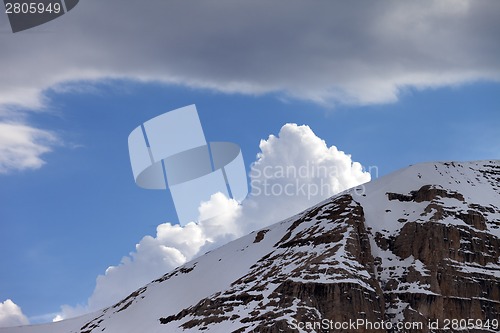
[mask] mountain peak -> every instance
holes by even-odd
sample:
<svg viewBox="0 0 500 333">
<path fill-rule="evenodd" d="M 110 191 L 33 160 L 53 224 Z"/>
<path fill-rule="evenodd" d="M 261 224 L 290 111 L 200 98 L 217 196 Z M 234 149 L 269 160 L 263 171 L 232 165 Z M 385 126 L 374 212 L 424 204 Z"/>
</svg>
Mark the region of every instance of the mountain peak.
<svg viewBox="0 0 500 333">
<path fill-rule="evenodd" d="M 469 332 L 498 332 L 500 313 L 500 161 L 425 163 L 414 165 L 374 181 L 343 192 L 295 216 L 248 235 L 195 259 L 145 286 L 115 305 L 96 313 L 54 324 L 5 329 L 0 332 L 38 333 L 43 332 L 59 333 L 136 332 L 326 332 L 330 329 L 345 332 L 390 332 L 403 331 L 399 325 L 405 325 L 405 332 L 457 332 L 464 328 L 460 319 L 472 319 L 464 323 Z"/>
</svg>

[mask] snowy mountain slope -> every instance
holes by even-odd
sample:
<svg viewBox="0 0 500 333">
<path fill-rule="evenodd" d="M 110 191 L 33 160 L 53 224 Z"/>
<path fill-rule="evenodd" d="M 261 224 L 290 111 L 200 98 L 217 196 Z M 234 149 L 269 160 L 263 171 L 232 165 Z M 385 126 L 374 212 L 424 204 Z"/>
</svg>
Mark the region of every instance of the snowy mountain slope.
<svg viewBox="0 0 500 333">
<path fill-rule="evenodd" d="M 371 231 L 371 249 L 377 260 L 377 278 L 383 287 L 386 300 L 386 314 L 398 320 L 418 320 L 423 318 L 446 319 L 456 318 L 461 319 L 468 318 L 486 320 L 498 319 L 500 311 L 500 270 L 499 261 L 500 213 L 500 161 L 481 161 L 464 163 L 432 163 L 420 164 L 400 171 L 370 184 L 369 195 L 361 197 L 359 201 L 364 207 L 367 228 Z M 495 328 L 471 330 L 480 332 L 487 331 L 498 332 L 500 328 Z M 417 310 L 416 304 L 422 305 Z M 401 311 L 405 306 L 407 311 Z"/>
<path fill-rule="evenodd" d="M 318 332 L 329 331 L 322 327 L 308 330 L 298 323 L 320 323 L 324 318 L 338 323 L 361 319 L 372 323 L 439 322 L 441 326 L 449 319 L 474 319 L 476 324 L 466 332 L 497 332 L 500 313 L 500 161 L 425 163 L 412 166 L 335 196 L 298 215 L 246 236 L 202 256 L 138 290 L 114 306 L 80 318 L 45 325 L 0 329 L 0 333 L 183 332 Z M 406 332 L 445 332 L 424 325 Z M 366 327 L 356 327 L 356 332 L 392 332 L 387 327 L 371 330 Z M 456 328 L 446 332 L 464 332 Z"/>
</svg>

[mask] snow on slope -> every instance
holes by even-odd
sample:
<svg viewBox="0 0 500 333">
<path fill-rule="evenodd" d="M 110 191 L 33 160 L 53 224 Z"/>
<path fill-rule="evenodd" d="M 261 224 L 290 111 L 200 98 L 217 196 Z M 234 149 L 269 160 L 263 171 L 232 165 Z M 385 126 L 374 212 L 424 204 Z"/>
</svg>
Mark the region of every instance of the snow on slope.
<svg viewBox="0 0 500 333">
<path fill-rule="evenodd" d="M 477 161 L 463 163 L 451 162 L 418 164 L 399 171 L 385 177 L 366 184 L 366 196 L 360 195 L 356 199 L 362 204 L 365 214 L 367 228 L 370 232 L 370 238 L 372 254 L 378 261 L 381 268 L 378 273 L 378 279 L 383 285 L 395 280 L 400 281 L 413 269 L 422 277 L 429 277 L 429 269 L 419 260 L 411 256 L 404 258 L 399 257 L 392 250 L 381 248 L 379 239 L 393 239 L 400 234 L 407 222 L 425 223 L 434 221 L 442 225 L 455 226 L 463 233 L 475 232 L 471 240 L 460 239 L 461 244 L 472 243 L 478 234 L 492 235 L 500 239 L 500 161 Z M 496 261 L 481 265 L 448 259 L 454 268 L 465 273 L 478 273 L 487 278 L 489 276 L 498 282 L 500 278 L 500 262 L 498 258 L 498 248 L 491 248 L 488 253 L 479 253 L 486 258 L 496 256 Z M 384 292 L 394 294 L 410 292 L 416 294 L 438 295 L 432 289 L 430 284 L 417 281 L 410 283 L 401 283 L 393 290 Z M 431 184 L 430 189 L 438 193 L 431 201 L 406 200 L 413 194 Z M 396 297 L 396 301 L 385 309 L 387 313 L 393 313 L 396 319 L 402 320 L 403 308 L 409 304 Z M 485 216 L 485 229 L 469 224 L 456 216 L 464 216 L 470 213 Z M 388 200 L 388 193 L 394 193 L 394 196 L 402 195 L 399 200 Z M 494 303 L 499 301 L 486 294 L 484 299 Z M 471 251 L 460 249 L 463 254 L 478 254 Z M 354 193 L 362 191 L 358 188 L 349 191 Z M 497 332 L 494 328 L 491 332 Z"/>
<path fill-rule="evenodd" d="M 365 212 L 366 225 L 373 235 L 378 232 L 387 237 L 395 236 L 403 227 L 405 223 L 394 223 L 398 220 L 423 222 L 429 220 L 425 211 L 428 205 L 427 201 L 417 202 L 412 201 L 404 202 L 387 200 L 387 193 L 398 193 L 406 195 L 427 185 L 432 184 L 439 189 L 446 189 L 447 192 L 463 195 L 463 200 L 455 198 L 437 198 L 436 202 L 457 213 L 470 211 L 470 203 L 492 210 L 482 212 L 487 219 L 488 228 L 484 231 L 500 238 L 500 177 L 494 175 L 494 171 L 500 172 L 500 161 L 477 161 L 462 163 L 454 162 L 432 163 L 423 163 L 411 166 L 361 186 L 347 191 L 353 193 L 362 193 L 361 187 L 365 186 L 366 196 L 357 196 L 356 200 L 360 202 Z M 407 267 L 407 264 L 393 265 L 402 259 L 391 256 L 391 252 L 380 248 L 372 237 L 372 255 L 381 257 L 387 267 Z M 459 219 L 449 218 L 438 221 L 442 223 L 471 227 Z M 416 262 L 416 267 L 425 275 L 421 263 Z M 495 276 L 499 277 L 500 271 L 496 271 Z M 387 264 L 388 260 L 394 263 Z"/>
<path fill-rule="evenodd" d="M 55 333 L 84 332 L 92 326 L 81 329 L 90 320 L 97 318 L 96 323 L 100 320 L 106 320 L 106 326 L 120 328 L 115 330 L 106 330 L 106 332 L 137 333 L 137 328 L 132 324 L 139 322 L 152 324 L 143 328 L 143 332 L 165 332 L 162 327 L 158 327 L 158 319 L 167 313 L 176 313 L 202 299 L 222 290 L 228 289 L 231 283 L 247 273 L 252 265 L 269 252 L 272 247 L 282 236 L 288 226 L 287 222 L 293 221 L 295 216 L 275 225 L 273 229 L 268 232 L 264 240 L 258 244 L 253 243 L 256 236 L 255 232 L 228 244 L 184 265 L 156 280 L 135 292 L 136 296 L 128 298 L 112 307 L 85 316 L 48 324 L 6 328 L 0 328 L 0 333 Z"/>
<path fill-rule="evenodd" d="M 476 203 L 486 207 L 491 207 L 496 210 L 500 209 L 500 184 L 495 176 L 489 174 L 489 168 L 500 171 L 500 161 L 476 161 L 461 163 L 456 162 L 430 163 L 421 163 L 395 172 L 389 175 L 348 191 L 354 193 L 361 193 L 363 186 L 366 190 L 367 196 L 358 196 L 360 202 L 363 206 L 367 219 L 367 224 L 376 231 L 386 230 L 394 233 L 401 225 L 395 224 L 392 215 L 405 218 L 409 220 L 419 215 L 418 208 L 424 209 L 427 203 L 416 203 L 408 202 L 406 206 L 412 209 L 410 210 L 395 202 L 387 202 L 387 192 L 407 194 L 429 184 L 437 185 L 450 191 L 461 193 L 466 201 Z M 487 214 L 489 218 L 498 221 L 500 217 L 499 213 Z M 489 231 L 500 238 L 500 228 L 493 228 Z M 458 205 L 461 203 L 456 201 L 452 203 Z M 390 210 L 391 214 L 387 214 L 386 210 Z"/>
</svg>

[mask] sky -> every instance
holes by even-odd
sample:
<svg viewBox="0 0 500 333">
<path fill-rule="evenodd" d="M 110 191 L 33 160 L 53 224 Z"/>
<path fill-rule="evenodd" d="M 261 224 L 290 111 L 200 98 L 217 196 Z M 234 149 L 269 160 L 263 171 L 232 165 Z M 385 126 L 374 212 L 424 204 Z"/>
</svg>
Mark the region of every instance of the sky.
<svg viewBox="0 0 500 333">
<path fill-rule="evenodd" d="M 210 2 L 158 1 L 138 2 L 83 0 L 70 13 L 41 26 L 15 34 L 11 33 L 6 15 L 0 16 L 0 326 L 45 322 L 74 316 L 110 305 L 137 288 L 210 249 L 289 216 L 337 192 L 416 163 L 428 161 L 500 159 L 500 20 L 500 2 L 493 0 L 472 1 L 462 0 L 405 2 L 318 1 L 313 4 L 300 1 L 214 1 Z M 241 146 L 251 195 L 240 204 L 217 193 L 200 207 L 200 218 L 212 210 L 221 213 L 220 218 L 179 227 L 170 192 L 139 189 L 133 179 L 126 140 L 133 129 L 155 116 L 191 104 L 196 104 L 207 141 L 229 141 Z M 307 175 L 265 178 L 261 170 L 310 165 L 321 165 L 339 171 L 322 177 Z M 256 187 L 266 182 L 279 185 L 329 185 L 330 192 L 256 195 Z"/>
</svg>

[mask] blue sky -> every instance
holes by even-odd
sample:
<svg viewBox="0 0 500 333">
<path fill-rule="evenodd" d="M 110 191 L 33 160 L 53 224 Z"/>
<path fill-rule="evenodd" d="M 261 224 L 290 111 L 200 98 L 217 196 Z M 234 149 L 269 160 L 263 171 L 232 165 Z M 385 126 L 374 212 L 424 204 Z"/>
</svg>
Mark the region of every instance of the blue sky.
<svg viewBox="0 0 500 333">
<path fill-rule="evenodd" d="M 5 16 L 0 18 L 0 126 L 18 126 L 0 135 L 0 303 L 12 298 L 32 323 L 51 320 L 64 304 L 84 307 L 96 288 L 96 277 L 120 263 L 146 235 L 158 236 L 157 225 L 178 222 L 169 192 L 143 190 L 135 185 L 128 156 L 127 137 L 134 128 L 161 113 L 195 103 L 208 141 L 230 141 L 240 145 L 248 172 L 260 151 L 259 142 L 279 133 L 285 123 L 307 124 L 317 136 L 367 167 L 377 167 L 379 177 L 408 165 L 424 161 L 500 159 L 500 51 L 497 40 L 500 26 L 494 14 L 499 2 L 457 1 L 454 6 L 443 7 L 432 0 L 416 4 L 386 2 L 361 8 L 341 2 L 304 7 L 300 2 L 289 2 L 285 13 L 279 4 L 237 2 L 241 7 L 222 1 L 193 8 L 181 3 L 147 3 L 144 16 L 137 17 L 135 6 L 112 0 L 105 4 L 92 0 L 80 3 L 70 14 L 25 33 L 10 34 Z M 116 6 L 123 6 L 122 11 L 109 15 Z"/>
</svg>

